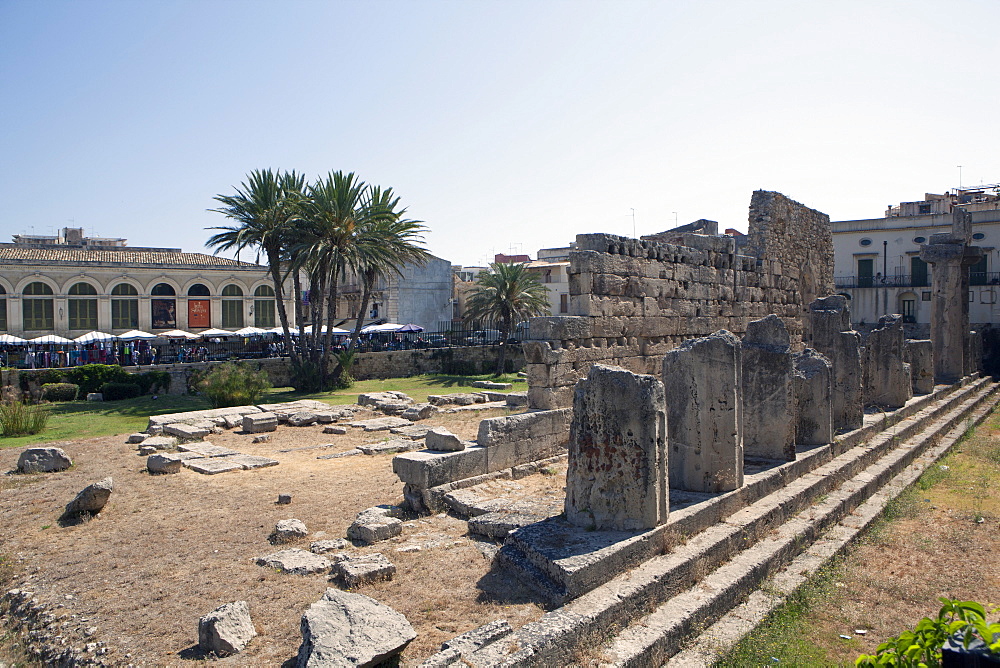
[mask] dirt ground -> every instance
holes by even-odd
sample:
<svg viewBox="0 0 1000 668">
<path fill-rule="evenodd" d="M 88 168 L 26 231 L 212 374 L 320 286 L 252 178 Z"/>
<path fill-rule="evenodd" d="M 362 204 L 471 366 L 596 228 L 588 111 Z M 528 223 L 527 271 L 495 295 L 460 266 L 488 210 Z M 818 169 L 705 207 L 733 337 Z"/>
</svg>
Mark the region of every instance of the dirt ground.
<svg viewBox="0 0 1000 668">
<path fill-rule="evenodd" d="M 253 445 L 239 430 L 209 437 L 211 443 L 278 459 L 279 466 L 207 476 L 184 469 L 177 475 L 149 476 L 144 459 L 124 436 L 59 443 L 74 461 L 73 469 L 57 474 L 3 475 L 0 481 L 0 552 L 11 559 L 17 573 L 11 586 L 27 589 L 65 618 L 65 637 L 75 646 L 101 641 L 109 647 L 106 662 L 142 665 L 191 665 L 204 659 L 197 652 L 197 619 L 225 602 L 247 600 L 259 635 L 242 654 L 218 662 L 227 665 L 279 665 L 294 658 L 301 640 L 299 621 L 304 610 L 334 584 L 323 575 L 303 576 L 282 574 L 253 564 L 255 558 L 284 548 L 267 543 L 276 521 L 295 517 L 306 524 L 311 536 L 290 546 L 306 548 L 312 540 L 342 537 L 358 512 L 373 505 L 402 502 L 402 484 L 391 470 L 392 454 L 325 459 L 316 457 L 384 439 L 388 432 L 325 435 L 319 425 L 299 428 L 281 426 L 268 443 Z M 419 634 L 404 654 L 404 664 L 417 663 L 439 649 L 441 642 L 493 620 L 506 617 L 515 628 L 542 615 L 541 603 L 531 591 L 489 573 L 488 548 L 468 537 L 465 522 L 448 514 L 407 520 L 401 537 L 372 546 L 350 549 L 355 553 L 383 552 L 398 568 L 396 578 L 356 589 L 402 612 Z M 57 521 L 66 503 L 83 487 L 110 474 L 115 489 L 105 510 L 95 520 L 62 528 Z M 445 427 L 464 438 L 473 439 L 481 418 L 506 413 L 497 410 L 437 415 L 425 423 Z M 0 472 L 13 471 L 22 448 L 0 450 Z M 293 495 L 291 505 L 276 505 L 279 492 Z M 325 444 L 332 447 L 284 452 L 280 450 Z M 398 552 L 397 548 L 419 545 L 420 551 Z"/>
</svg>

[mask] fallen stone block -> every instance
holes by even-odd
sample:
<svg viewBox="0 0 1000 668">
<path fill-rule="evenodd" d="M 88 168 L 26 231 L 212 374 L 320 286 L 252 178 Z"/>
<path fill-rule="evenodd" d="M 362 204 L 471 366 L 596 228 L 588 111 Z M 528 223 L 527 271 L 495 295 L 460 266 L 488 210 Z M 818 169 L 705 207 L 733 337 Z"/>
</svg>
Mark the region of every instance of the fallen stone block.
<svg viewBox="0 0 1000 668">
<path fill-rule="evenodd" d="M 292 495 L 288 494 L 279 494 L 276 503 L 280 505 L 286 505 L 291 503 L 292 499 Z"/>
<path fill-rule="evenodd" d="M 312 412 L 304 411 L 293 414 L 289 417 L 287 422 L 289 426 L 297 427 L 310 426 L 314 424 L 318 421 L 318 416 Z"/>
<path fill-rule="evenodd" d="M 416 421 L 426 419 L 438 413 L 439 409 L 431 403 L 424 403 L 422 404 L 417 404 L 409 407 L 400 415 L 405 419 Z"/>
<path fill-rule="evenodd" d="M 242 430 L 246 433 L 256 433 L 271 432 L 277 430 L 278 418 L 273 412 L 263 412 L 244 416 L 242 420 Z"/>
<path fill-rule="evenodd" d="M 234 429 L 238 427 L 242 427 L 242 416 L 234 415 L 223 415 L 224 426 L 228 429 Z"/>
<path fill-rule="evenodd" d="M 159 450 L 167 450 L 175 448 L 178 442 L 177 438 L 170 436 L 151 436 L 143 441 L 143 445 L 153 447 Z"/>
<path fill-rule="evenodd" d="M 400 427 L 410 425 L 413 423 L 400 417 L 390 416 L 358 421 L 349 423 L 350 427 L 361 428 L 367 432 L 388 430 L 394 427 Z"/>
<path fill-rule="evenodd" d="M 216 458 L 200 457 L 182 461 L 182 465 L 191 470 L 200 474 L 211 475 L 233 471 L 242 470 L 243 468 L 240 464 L 230 461 L 228 457 Z"/>
<path fill-rule="evenodd" d="M 91 401 L 100 402 L 104 400 L 103 393 L 88 393 L 86 397 L 86 401 L 90 402 Z"/>
<path fill-rule="evenodd" d="M 175 455 L 171 454 L 152 454 L 148 456 L 146 465 L 147 471 L 151 474 L 174 474 L 180 472 L 183 460 Z"/>
<path fill-rule="evenodd" d="M 332 564 L 327 558 L 299 548 L 291 548 L 260 557 L 255 560 L 257 564 L 264 567 L 276 569 L 284 573 L 303 575 L 329 572 Z"/>
<path fill-rule="evenodd" d="M 497 511 L 478 515 L 468 520 L 469 533 L 499 540 L 505 539 L 510 532 L 520 528 L 547 519 L 541 516 L 527 513 Z"/>
<path fill-rule="evenodd" d="M 150 435 L 142 432 L 138 432 L 129 435 L 127 439 L 126 443 L 131 444 L 139 444 L 148 439 Z"/>
<path fill-rule="evenodd" d="M 410 406 L 410 402 L 394 401 L 381 401 L 375 404 L 375 409 L 380 411 L 389 415 L 398 415 L 407 410 Z"/>
<path fill-rule="evenodd" d="M 243 650 L 256 635 L 255 627 L 250 617 L 249 606 L 246 601 L 235 601 L 221 606 L 199 619 L 198 631 L 199 639 L 199 648 L 204 652 L 222 656 L 235 654 Z"/>
<path fill-rule="evenodd" d="M 295 519 L 287 519 L 277 522 L 275 528 L 269 537 L 269 541 L 274 544 L 290 542 L 308 535 L 308 531 L 305 524 L 301 520 Z"/>
<path fill-rule="evenodd" d="M 310 545 L 310 551 L 316 554 L 324 554 L 344 550 L 351 546 L 347 539 L 334 539 L 314 541 Z"/>
<path fill-rule="evenodd" d="M 410 439 L 393 439 L 359 446 L 356 448 L 366 455 L 374 455 L 412 451 L 419 448 L 419 445 Z"/>
<path fill-rule="evenodd" d="M 357 403 L 360 406 L 375 406 L 380 402 L 390 401 L 391 402 L 400 402 L 411 403 L 414 401 L 409 396 L 402 392 L 394 391 L 386 391 L 384 392 L 363 393 L 359 395 Z"/>
<path fill-rule="evenodd" d="M 506 395 L 506 402 L 507 406 L 513 408 L 527 406 L 528 402 L 527 391 L 522 392 L 513 392 Z"/>
<path fill-rule="evenodd" d="M 256 444 L 265 443 L 270 441 L 270 434 L 258 434 L 252 438 L 252 444 Z"/>
<path fill-rule="evenodd" d="M 417 635 L 403 615 L 393 609 L 366 596 L 337 590 L 331 588 L 303 614 L 300 625 L 303 638 L 297 657 L 297 668 L 319 668 L 329 666 L 374 666 L 393 661 Z"/>
<path fill-rule="evenodd" d="M 425 442 L 427 449 L 438 451 L 460 451 L 465 449 L 466 445 L 459 437 L 446 429 L 441 427 L 437 427 L 429 430 L 425 437 Z"/>
<path fill-rule="evenodd" d="M 64 516 L 71 517 L 86 514 L 96 515 L 103 510 L 107 503 L 113 490 L 113 479 L 109 476 L 84 488 L 76 496 L 66 507 Z"/>
<path fill-rule="evenodd" d="M 147 456 L 158 452 L 157 448 L 153 446 L 145 445 L 141 445 L 138 450 L 139 454 L 143 456 Z"/>
<path fill-rule="evenodd" d="M 332 434 L 343 435 L 347 433 L 347 428 L 343 426 L 335 425 L 332 425 L 324 427 L 323 432 L 325 434 Z"/>
<path fill-rule="evenodd" d="M 363 454 L 361 450 L 356 448 L 355 448 L 341 452 L 335 453 L 327 455 L 318 456 L 317 459 L 335 459 Z"/>
<path fill-rule="evenodd" d="M 164 425 L 164 432 L 182 439 L 189 440 L 199 440 L 212 433 L 210 428 L 182 423 L 173 423 Z"/>
<path fill-rule="evenodd" d="M 511 390 L 514 386 L 510 383 L 504 383 L 481 380 L 472 382 L 472 387 L 488 390 L 502 391 L 505 390 Z"/>
<path fill-rule="evenodd" d="M 17 470 L 22 473 L 44 473 L 64 471 L 74 465 L 71 459 L 62 448 L 54 447 L 29 448 L 22 452 L 18 459 Z"/>
<path fill-rule="evenodd" d="M 239 452 L 222 446 L 217 446 L 209 442 L 202 442 L 200 443 L 193 443 L 181 444 L 177 446 L 179 451 L 184 452 L 192 452 L 206 458 L 227 457 L 238 454 Z"/>
<path fill-rule="evenodd" d="M 238 464 L 245 470 L 249 470 L 269 467 L 279 465 L 278 461 L 267 457 L 243 454 L 236 454 L 226 458 L 226 461 Z"/>
<path fill-rule="evenodd" d="M 333 567 L 333 576 L 340 577 L 347 586 L 352 588 L 382 580 L 391 580 L 396 572 L 396 568 L 382 553 L 372 553 L 367 555 L 350 557 L 337 562 Z"/>
<path fill-rule="evenodd" d="M 378 507 L 363 510 L 348 529 L 347 534 L 349 538 L 368 544 L 379 542 L 400 535 L 402 531 L 402 521 L 390 515 L 388 510 Z"/>
<path fill-rule="evenodd" d="M 431 428 L 430 426 L 422 425 L 411 425 L 409 426 L 399 427 L 390 429 L 391 433 L 408 438 L 412 440 L 418 440 L 423 439 Z"/>
<path fill-rule="evenodd" d="M 316 412 L 317 423 L 329 424 L 335 421 L 338 417 L 332 412 Z"/>
</svg>

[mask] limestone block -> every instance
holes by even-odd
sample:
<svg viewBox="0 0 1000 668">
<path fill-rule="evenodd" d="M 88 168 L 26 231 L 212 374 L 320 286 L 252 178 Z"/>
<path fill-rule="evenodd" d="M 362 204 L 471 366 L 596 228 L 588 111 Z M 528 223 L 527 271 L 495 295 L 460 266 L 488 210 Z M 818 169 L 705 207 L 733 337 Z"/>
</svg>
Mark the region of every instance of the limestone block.
<svg viewBox="0 0 1000 668">
<path fill-rule="evenodd" d="M 94 515 L 102 511 L 108 501 L 113 490 L 113 479 L 109 476 L 96 483 L 89 485 L 78 493 L 74 499 L 65 507 L 65 516 L 76 516 L 86 513 Z"/>
<path fill-rule="evenodd" d="M 804 445 L 823 445 L 833 442 L 833 373 L 831 363 L 824 356 L 808 347 L 801 353 L 794 356 L 795 373 L 796 421 L 795 442 Z"/>
<path fill-rule="evenodd" d="M 184 460 L 182 465 L 187 468 L 195 472 L 206 475 L 213 475 L 226 472 L 242 470 L 243 467 L 235 461 L 230 461 L 230 457 L 208 458 L 198 456 L 199 458 Z"/>
<path fill-rule="evenodd" d="M 329 559 L 300 548 L 291 548 L 260 557 L 255 560 L 258 565 L 268 568 L 276 569 L 284 573 L 304 575 L 329 572 L 332 564 Z"/>
<path fill-rule="evenodd" d="M 793 389 L 794 371 L 788 332 L 783 322 L 777 315 L 771 314 L 766 318 L 750 322 L 742 341 L 743 446 L 745 456 L 791 461 L 795 459 L 795 407 Z"/>
<path fill-rule="evenodd" d="M 316 423 L 319 419 L 316 413 L 309 411 L 302 411 L 294 414 L 289 417 L 287 422 L 289 426 L 297 427 L 310 426 Z"/>
<path fill-rule="evenodd" d="M 408 420 L 415 421 L 426 419 L 434 415 L 439 412 L 438 408 L 432 404 L 428 403 L 420 403 L 409 406 L 402 412 L 401 417 Z"/>
<path fill-rule="evenodd" d="M 167 454 L 152 454 L 147 457 L 146 468 L 150 474 L 171 474 L 178 473 L 181 468 L 183 460 L 175 455 Z"/>
<path fill-rule="evenodd" d="M 269 541 L 274 544 L 285 543 L 293 541 L 308 535 L 308 531 L 306 526 L 301 520 L 295 519 L 285 519 L 277 522 L 273 531 L 269 537 Z"/>
<path fill-rule="evenodd" d="M 912 388 L 914 394 L 927 394 L 933 391 L 934 383 L 933 342 L 929 340 L 917 340 L 907 339 L 905 349 L 905 361 L 910 364 Z"/>
<path fill-rule="evenodd" d="M 472 386 L 481 389 L 499 391 L 510 391 L 513 387 L 512 383 L 503 383 L 481 380 L 477 380 L 472 383 Z"/>
<path fill-rule="evenodd" d="M 510 408 L 517 408 L 525 406 L 528 404 L 527 391 L 522 392 L 512 392 L 507 395 L 506 400 L 507 406 Z"/>
<path fill-rule="evenodd" d="M 334 575 L 339 576 L 348 587 L 353 588 L 374 582 L 393 579 L 397 568 L 383 555 L 377 552 L 365 555 L 350 557 L 338 561 L 333 568 Z"/>
<path fill-rule="evenodd" d="M 387 416 L 384 417 L 358 421 L 349 423 L 349 426 L 362 429 L 367 432 L 389 430 L 390 428 L 411 425 L 412 422 L 396 416 Z"/>
<path fill-rule="evenodd" d="M 143 441 L 143 446 L 153 447 L 159 450 L 166 450 L 175 448 L 178 442 L 176 438 L 171 436 L 151 436 Z"/>
<path fill-rule="evenodd" d="M 361 445 L 356 448 L 366 455 L 377 455 L 381 454 L 405 452 L 417 449 L 419 446 L 414 440 L 407 438 L 398 438 L 364 445 Z"/>
<path fill-rule="evenodd" d="M 375 507 L 362 511 L 348 529 L 347 534 L 349 538 L 368 544 L 379 542 L 400 535 L 402 531 L 402 521 L 390 515 L 381 508 Z"/>
<path fill-rule="evenodd" d="M 186 443 L 178 445 L 178 449 L 182 452 L 192 452 L 204 457 L 230 457 L 228 456 L 239 454 L 237 451 L 222 446 L 218 446 L 206 441 L 207 442 L 190 443 Z"/>
<path fill-rule="evenodd" d="M 489 448 L 505 443 L 554 438 L 564 444 L 572 419 L 572 409 L 566 408 L 483 419 L 479 424 L 477 444 Z"/>
<path fill-rule="evenodd" d="M 72 466 L 73 462 L 63 449 L 56 447 L 36 447 L 23 450 L 18 459 L 17 470 L 22 473 L 44 473 L 64 471 Z"/>
<path fill-rule="evenodd" d="M 278 461 L 264 456 L 250 455 L 240 453 L 225 458 L 227 462 L 237 464 L 245 470 L 250 470 L 270 467 L 279 465 Z"/>
<path fill-rule="evenodd" d="M 183 423 L 171 423 L 164 426 L 164 432 L 182 439 L 191 440 L 200 440 L 211 433 L 211 429 L 202 426 Z"/>
<path fill-rule="evenodd" d="M 390 429 L 390 432 L 399 436 L 413 440 L 419 440 L 423 439 L 431 428 L 426 425 L 412 425 L 408 426 L 398 427 Z"/>
<path fill-rule="evenodd" d="M 902 315 L 885 315 L 880 318 L 878 325 L 869 335 L 865 349 L 865 363 L 863 371 L 863 404 L 889 409 L 895 409 L 904 405 L 912 396 L 912 382 L 910 376 L 910 366 L 905 361 L 905 337 L 902 326 Z"/>
<path fill-rule="evenodd" d="M 666 414 L 663 384 L 651 376 L 641 376 L 616 367 L 593 365 L 586 379 L 577 383 L 570 434 L 565 508 L 568 521 L 574 524 L 599 530 L 637 530 L 653 528 L 667 520 L 669 493 L 667 485 Z"/>
<path fill-rule="evenodd" d="M 664 356 L 662 376 L 666 394 L 669 453 L 670 488 L 709 493 L 730 491 L 743 486 L 743 462 L 740 343 L 736 337 L 723 329 L 707 337 L 689 340 Z"/>
<path fill-rule="evenodd" d="M 344 550 L 350 547 L 350 543 L 346 540 L 341 538 L 342 539 L 335 539 L 315 541 L 310 544 L 310 551 L 316 554 L 324 554 Z"/>
<path fill-rule="evenodd" d="M 323 432 L 325 434 L 336 434 L 343 435 L 347 433 L 347 428 L 343 426 L 335 425 L 332 425 L 324 427 Z"/>
<path fill-rule="evenodd" d="M 335 666 L 373 666 L 391 663 L 415 637 L 416 633 L 401 613 L 364 595 L 328 589 L 322 598 L 307 609 L 301 620 L 302 643 L 297 656 L 296 668 L 323 668 Z"/>
<path fill-rule="evenodd" d="M 245 601 L 235 601 L 221 606 L 198 620 L 199 647 L 202 651 L 220 656 L 235 654 L 243 650 L 257 634 L 249 612 L 249 604 Z"/>
<path fill-rule="evenodd" d="M 465 449 L 466 445 L 459 437 L 442 427 L 437 427 L 429 430 L 425 437 L 425 441 L 427 449 L 437 451 L 460 451 Z"/>
<path fill-rule="evenodd" d="M 149 434 L 138 432 L 129 435 L 127 439 L 126 443 L 131 444 L 139 444 L 149 438 Z"/>
<path fill-rule="evenodd" d="M 396 456 L 392 459 L 393 470 L 401 481 L 420 489 L 425 489 L 487 473 L 487 448 L 476 446 L 457 452 L 444 452 L 422 451 L 403 453 Z"/>
<path fill-rule="evenodd" d="M 242 421 L 242 430 L 246 433 L 259 433 L 276 431 L 278 424 L 278 418 L 273 412 L 262 412 L 243 416 Z"/>
</svg>

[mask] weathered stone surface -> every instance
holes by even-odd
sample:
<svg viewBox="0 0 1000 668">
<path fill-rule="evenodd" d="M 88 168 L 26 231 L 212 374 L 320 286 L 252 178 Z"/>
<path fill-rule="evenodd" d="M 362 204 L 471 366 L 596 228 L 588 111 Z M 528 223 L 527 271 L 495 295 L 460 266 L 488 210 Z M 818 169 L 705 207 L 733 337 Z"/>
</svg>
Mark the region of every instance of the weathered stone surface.
<svg viewBox="0 0 1000 668">
<path fill-rule="evenodd" d="M 425 442 L 427 449 L 438 451 L 460 451 L 465 449 L 465 444 L 459 437 L 442 427 L 436 427 L 429 430 L 425 436 Z"/>
<path fill-rule="evenodd" d="M 279 465 L 278 461 L 267 457 L 243 454 L 241 453 L 226 458 L 226 461 L 237 464 L 245 470 L 249 470 L 269 467 Z"/>
<path fill-rule="evenodd" d="M 912 396 L 912 382 L 910 376 L 910 366 L 905 361 L 905 337 L 902 326 L 902 315 L 885 315 L 880 318 L 878 327 L 870 333 L 865 350 L 865 361 L 863 379 L 863 400 L 865 405 L 876 406 L 886 409 L 895 409 L 904 405 Z"/>
<path fill-rule="evenodd" d="M 347 428 L 343 426 L 335 425 L 332 425 L 324 427 L 323 432 L 325 434 L 332 434 L 343 435 L 347 433 Z"/>
<path fill-rule="evenodd" d="M 103 401 L 103 393 L 88 393 L 86 397 L 86 401 L 91 401 L 98 402 Z"/>
<path fill-rule="evenodd" d="M 905 361 L 910 364 L 912 390 L 914 394 L 927 394 L 933 391 L 934 384 L 933 342 L 929 340 L 915 340 L 907 339 L 905 349 Z"/>
<path fill-rule="evenodd" d="M 374 507 L 362 511 L 348 529 L 347 534 L 349 538 L 368 544 L 372 544 L 381 541 L 400 535 L 402 531 L 402 521 L 390 515 L 394 511 L 381 507 Z"/>
<path fill-rule="evenodd" d="M 333 422 L 337 419 L 337 415 L 335 413 L 328 411 L 323 412 L 317 412 L 316 415 L 318 423 L 324 424 L 328 424 Z"/>
<path fill-rule="evenodd" d="M 322 455 L 317 457 L 317 459 L 325 460 L 328 459 L 335 459 L 363 454 L 361 450 L 356 448 L 354 448 L 342 452 L 338 452 L 326 455 Z"/>
<path fill-rule="evenodd" d="M 63 449 L 56 447 L 35 447 L 29 448 L 22 452 L 18 459 L 17 470 L 22 473 L 44 473 L 64 471 L 73 465 L 72 460 Z"/>
<path fill-rule="evenodd" d="M 153 446 L 144 445 L 140 445 L 138 450 L 139 454 L 143 456 L 147 456 L 158 452 L 157 448 Z"/>
<path fill-rule="evenodd" d="M 147 459 L 146 467 L 149 473 L 154 474 L 172 474 L 180 472 L 183 460 L 175 455 L 171 454 L 150 454 Z"/>
<path fill-rule="evenodd" d="M 242 416 L 236 415 L 226 415 L 221 417 L 224 422 L 224 426 L 228 429 L 235 429 L 242 426 Z"/>
<path fill-rule="evenodd" d="M 307 575 L 317 573 L 325 573 L 329 572 L 332 564 L 327 558 L 299 548 L 291 548 L 260 557 L 255 560 L 257 564 L 264 567 L 277 569 L 285 573 L 301 575 Z"/>
<path fill-rule="evenodd" d="M 399 427 L 390 429 L 391 433 L 413 440 L 419 440 L 424 438 L 431 427 L 427 425 L 411 425 L 409 426 Z"/>
<path fill-rule="evenodd" d="M 403 615 L 389 607 L 363 595 L 329 589 L 319 601 L 311 605 L 303 616 L 301 622 L 303 641 L 297 656 L 296 668 L 329 668 L 346 666 L 369 667 L 388 662 L 402 652 L 417 635 Z"/>
<path fill-rule="evenodd" d="M 664 356 L 662 376 L 667 400 L 667 420 L 669 451 L 669 483 L 671 489 L 711 493 L 730 491 L 743 485 L 742 404 L 740 395 L 741 379 L 740 341 L 729 332 L 723 330 L 706 337 L 689 340 Z"/>
<path fill-rule="evenodd" d="M 276 431 L 278 424 L 278 420 L 276 414 L 269 412 L 245 415 L 242 420 L 242 430 L 247 433 L 258 433 Z"/>
<path fill-rule="evenodd" d="M 375 406 L 381 402 L 396 402 L 413 403 L 412 398 L 402 392 L 394 391 L 387 391 L 383 392 L 363 393 L 359 395 L 357 403 L 360 406 Z"/>
<path fill-rule="evenodd" d="M 77 516 L 85 513 L 94 514 L 101 512 L 106 505 L 113 490 L 113 479 L 109 476 L 98 482 L 89 485 L 79 492 L 76 496 L 66 507 L 65 512 L 66 516 Z"/>
<path fill-rule="evenodd" d="M 167 424 L 180 422 L 195 423 L 229 415 L 236 416 L 260 412 L 259 408 L 255 406 L 237 406 L 232 407 L 166 414 L 149 417 L 149 427 L 162 426 Z M 148 434 L 152 432 L 147 428 Z"/>
<path fill-rule="evenodd" d="M 365 555 L 349 557 L 338 561 L 333 567 L 334 576 L 340 577 L 347 586 L 352 588 L 382 580 L 391 580 L 396 572 L 396 568 L 383 554 L 375 552 Z"/>
<path fill-rule="evenodd" d="M 527 390 L 523 392 L 512 392 L 507 395 L 506 400 L 507 406 L 513 408 L 526 406 L 528 402 L 528 395 Z"/>
<path fill-rule="evenodd" d="M 270 434 L 258 434 L 253 437 L 251 443 L 256 444 L 265 443 L 270 441 Z"/>
<path fill-rule="evenodd" d="M 510 383 L 504 383 L 481 380 L 477 380 L 472 383 L 472 387 L 488 390 L 501 391 L 511 390 L 514 386 Z"/>
<path fill-rule="evenodd" d="M 410 426 L 412 422 L 396 416 L 387 416 L 385 417 L 357 421 L 349 423 L 350 427 L 362 428 L 367 432 L 388 430 L 395 427 Z"/>
<path fill-rule="evenodd" d="M 289 417 L 287 422 L 289 426 L 299 427 L 312 425 L 317 423 L 318 419 L 318 415 L 316 413 L 308 411 L 303 411 L 294 414 Z"/>
<path fill-rule="evenodd" d="M 833 442 L 832 364 L 825 357 L 812 349 L 808 348 L 801 353 L 794 356 L 795 374 L 794 383 L 796 402 L 795 442 L 804 445 L 823 445 Z"/>
<path fill-rule="evenodd" d="M 239 452 L 222 446 L 218 446 L 206 441 L 207 442 L 185 443 L 177 445 L 179 451 L 184 452 L 192 452 L 206 458 L 227 457 L 238 454 Z"/>
<path fill-rule="evenodd" d="M 833 416 L 835 432 L 860 428 L 863 422 L 861 341 L 859 333 L 851 331 L 850 313 L 846 298 L 840 295 L 832 295 L 813 301 L 809 307 L 810 341 L 812 347 L 827 358 L 832 366 Z"/>
<path fill-rule="evenodd" d="M 397 438 L 358 446 L 358 448 L 364 455 L 374 455 L 412 451 L 419 448 L 421 446 L 411 439 L 405 438 Z"/>
<path fill-rule="evenodd" d="M 790 338 L 784 323 L 777 315 L 771 314 L 766 318 L 750 322 L 741 343 L 742 356 L 743 443 L 745 456 L 770 459 L 795 460 L 795 401 L 793 391 L 793 362 L 790 350 Z"/>
<path fill-rule="evenodd" d="M 402 418 L 413 421 L 426 419 L 438 413 L 439 409 L 431 403 L 422 403 L 410 406 L 400 414 Z"/>
<path fill-rule="evenodd" d="M 442 644 L 442 651 L 451 651 L 456 652 L 458 656 L 468 656 L 479 649 L 511 634 L 513 630 L 507 620 L 501 619 L 482 626 L 458 636 Z"/>
<path fill-rule="evenodd" d="M 126 443 L 131 444 L 139 444 L 148 439 L 150 435 L 142 432 L 138 432 L 129 435 L 127 439 Z"/>
<path fill-rule="evenodd" d="M 159 450 L 167 450 L 175 448 L 178 442 L 176 438 L 172 436 L 151 436 L 143 441 L 143 445 L 153 447 Z"/>
<path fill-rule="evenodd" d="M 276 503 L 280 505 L 286 505 L 292 503 L 292 494 L 279 494 Z"/>
<path fill-rule="evenodd" d="M 667 483 L 667 421 L 663 384 L 652 376 L 634 374 L 624 369 L 595 364 L 590 369 L 588 376 L 577 384 L 570 435 L 565 507 L 567 519 L 575 525 L 602 530 L 634 530 L 651 528 L 667 521 L 669 497 Z"/>
<path fill-rule="evenodd" d="M 243 650 L 257 634 L 249 612 L 249 604 L 245 601 L 236 601 L 222 605 L 210 613 L 200 618 L 198 627 L 199 647 L 202 651 L 220 656 L 235 654 Z"/>
<path fill-rule="evenodd" d="M 290 542 L 308 535 L 308 531 L 305 524 L 301 520 L 295 519 L 285 519 L 277 522 L 275 527 L 268 540 L 274 544 Z"/>
<path fill-rule="evenodd" d="M 211 429 L 201 426 L 183 423 L 172 423 L 164 425 L 164 432 L 182 439 L 191 440 L 200 440 L 211 433 Z"/>
<path fill-rule="evenodd" d="M 310 544 L 310 551 L 316 554 L 322 554 L 344 550 L 350 547 L 350 543 L 345 539 L 331 539 L 329 540 L 325 540 L 315 541 Z"/>
<path fill-rule="evenodd" d="M 182 464 L 185 467 L 195 472 L 206 475 L 213 475 L 233 471 L 238 471 L 244 469 L 241 465 L 233 461 L 228 457 L 205 457 L 199 456 L 195 458 L 184 460 Z"/>
</svg>

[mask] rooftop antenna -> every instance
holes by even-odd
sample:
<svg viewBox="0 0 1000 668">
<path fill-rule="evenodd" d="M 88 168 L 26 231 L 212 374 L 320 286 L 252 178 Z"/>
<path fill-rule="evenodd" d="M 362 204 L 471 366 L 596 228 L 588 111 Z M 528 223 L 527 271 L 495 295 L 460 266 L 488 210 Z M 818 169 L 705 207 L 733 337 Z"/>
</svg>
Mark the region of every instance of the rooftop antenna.
<svg viewBox="0 0 1000 668">
<path fill-rule="evenodd" d="M 672 212 L 674 216 L 675 220 L 675 227 L 678 226 L 678 213 L 676 212 Z"/>
<path fill-rule="evenodd" d="M 635 209 L 630 207 L 633 225 L 633 238 L 637 238 L 636 232 L 635 215 Z"/>
<path fill-rule="evenodd" d="M 959 188 L 961 191 L 962 187 L 962 165 L 958 165 L 959 175 Z"/>
</svg>

